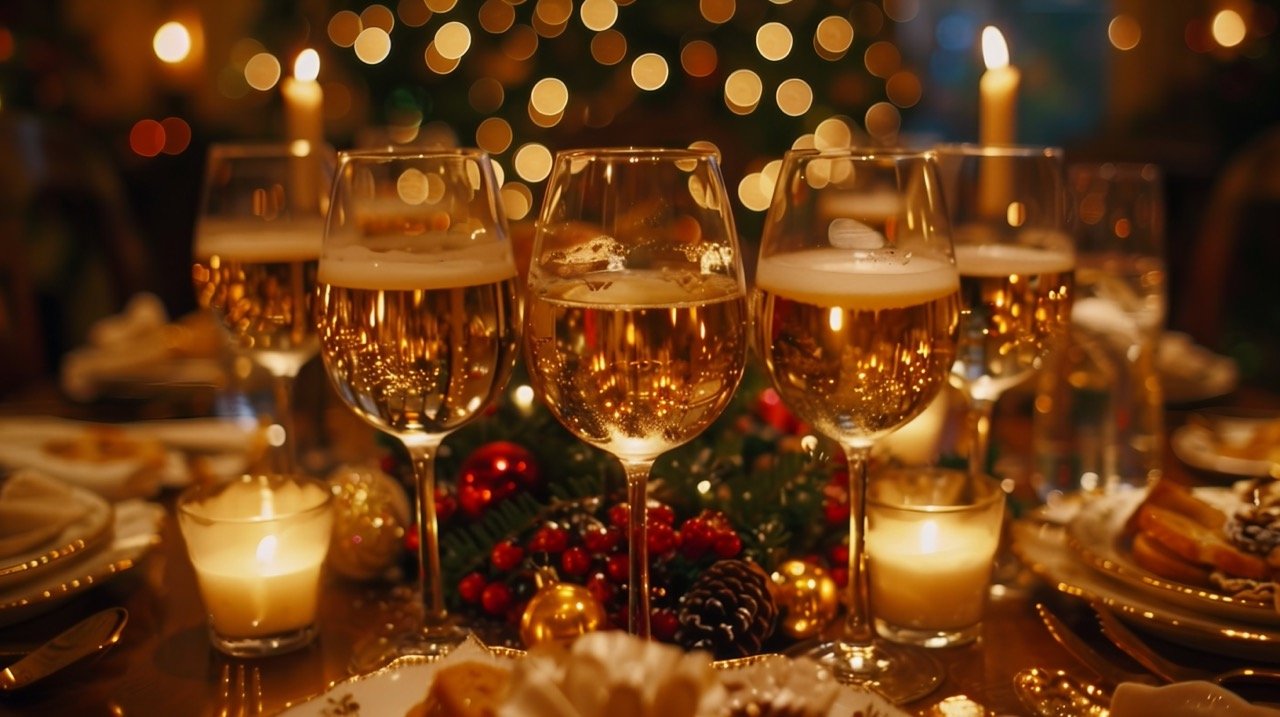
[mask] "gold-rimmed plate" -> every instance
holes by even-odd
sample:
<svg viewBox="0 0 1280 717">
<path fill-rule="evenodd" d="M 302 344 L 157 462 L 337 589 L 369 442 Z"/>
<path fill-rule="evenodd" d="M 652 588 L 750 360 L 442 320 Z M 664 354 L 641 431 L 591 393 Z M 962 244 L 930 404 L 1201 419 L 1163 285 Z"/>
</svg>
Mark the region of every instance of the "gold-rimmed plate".
<svg viewBox="0 0 1280 717">
<path fill-rule="evenodd" d="M 159 540 L 160 525 L 165 511 L 159 504 L 136 499 L 115 503 L 108 544 L 77 562 L 62 564 L 37 578 L 0 591 L 0 627 L 16 623 L 51 609 L 63 601 L 106 581 L 132 568 Z"/>
<path fill-rule="evenodd" d="M 1225 656 L 1273 663 L 1280 662 L 1280 628 L 1237 621 L 1199 612 L 1174 603 L 1159 600 L 1084 563 L 1067 545 L 1067 531 L 1065 527 L 1038 520 L 1034 516 L 1013 522 L 1011 528 L 1013 552 L 1035 575 L 1060 592 L 1090 600 L 1098 600 L 1107 605 L 1131 625 L 1184 646 Z"/>
<path fill-rule="evenodd" d="M 66 566 L 80 560 L 106 544 L 110 539 L 114 512 L 111 504 L 94 492 L 69 484 L 67 500 L 74 503 L 80 510 L 80 516 L 67 525 L 59 534 L 38 547 L 0 560 L 0 593 L 62 569 Z"/>
<path fill-rule="evenodd" d="M 339 714 L 355 717 L 381 715 L 404 715 L 424 700 L 436 672 L 446 662 L 477 660 L 497 663 L 524 658 L 523 651 L 507 648 L 486 646 L 474 637 L 468 637 L 467 641 L 444 657 L 403 657 L 378 670 L 332 683 L 324 693 L 287 705 L 278 717 L 328 717 Z M 858 714 L 877 715 L 883 717 L 908 717 L 905 713 L 877 694 L 851 687 L 842 686 L 828 714 L 832 716 Z M 733 674 L 738 677 L 748 676 L 752 670 L 766 669 L 790 658 L 773 654 L 716 662 L 712 665 L 723 674 Z"/>
<path fill-rule="evenodd" d="M 1123 535 L 1124 524 L 1145 496 L 1145 491 L 1129 491 L 1097 498 L 1082 508 L 1068 526 L 1067 546 L 1087 565 L 1159 600 L 1170 602 L 1200 613 L 1240 622 L 1280 627 L 1280 614 L 1273 601 L 1231 596 L 1211 589 L 1179 583 L 1149 572 L 1134 562 L 1129 551 L 1129 539 Z M 1230 488 L 1198 488 L 1193 490 L 1196 497 L 1230 512 L 1234 498 Z"/>
</svg>

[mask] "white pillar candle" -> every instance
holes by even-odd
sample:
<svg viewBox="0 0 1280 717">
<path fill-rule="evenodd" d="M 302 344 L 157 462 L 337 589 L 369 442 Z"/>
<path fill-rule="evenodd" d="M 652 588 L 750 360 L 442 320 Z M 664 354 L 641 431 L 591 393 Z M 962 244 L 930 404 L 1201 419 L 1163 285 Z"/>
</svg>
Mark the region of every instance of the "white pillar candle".
<svg viewBox="0 0 1280 717">
<path fill-rule="evenodd" d="M 323 123 L 323 90 L 317 81 L 320 65 L 319 54 L 313 49 L 306 49 L 295 59 L 294 76 L 284 80 L 280 86 L 285 105 L 286 137 L 298 159 L 293 164 L 292 185 L 289 189 L 292 204 L 296 209 L 308 211 L 314 209 L 320 201 L 320 194 L 328 190 L 322 186 L 315 157 L 325 143 Z"/>
<path fill-rule="evenodd" d="M 982 46 L 986 70 L 980 79 L 979 141 L 984 145 L 1008 145 L 1016 142 L 1017 99 L 1020 82 L 1020 72 L 1010 64 L 1008 47 L 1000 30 L 988 25 L 982 32 Z M 1005 159 L 997 157 L 984 163 L 980 179 L 979 205 L 984 216 L 1005 216 L 1013 188 L 1013 172 Z"/>
</svg>

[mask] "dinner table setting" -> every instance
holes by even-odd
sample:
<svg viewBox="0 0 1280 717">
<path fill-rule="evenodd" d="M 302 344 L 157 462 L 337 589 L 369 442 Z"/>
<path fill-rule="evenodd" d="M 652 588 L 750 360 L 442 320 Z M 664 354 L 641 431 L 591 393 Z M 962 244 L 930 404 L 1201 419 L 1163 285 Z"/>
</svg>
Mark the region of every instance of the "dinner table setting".
<svg viewBox="0 0 1280 717">
<path fill-rule="evenodd" d="M 490 156 L 477 149 L 351 149 L 227 143 L 211 147 L 192 244 L 196 312 L 171 318 L 155 295 L 139 294 L 95 324 L 52 381 L 21 387 L 0 403 L 0 714 L 207 715 L 877 715 L 1280 715 L 1280 396 L 1241 382 L 1234 361 L 1167 327 L 1159 167 L 1123 163 L 1069 164 L 1059 148 L 988 143 L 916 149 L 798 148 L 785 155 L 748 277 L 715 149 L 600 147 L 557 152 L 537 222 L 508 223 Z"/>
</svg>

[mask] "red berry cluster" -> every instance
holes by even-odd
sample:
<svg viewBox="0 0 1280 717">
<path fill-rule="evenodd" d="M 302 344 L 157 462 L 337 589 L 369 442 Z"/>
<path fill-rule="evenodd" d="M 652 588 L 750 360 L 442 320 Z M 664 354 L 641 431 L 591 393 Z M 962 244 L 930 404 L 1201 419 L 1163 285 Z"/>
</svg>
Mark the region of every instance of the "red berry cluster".
<svg viewBox="0 0 1280 717">
<path fill-rule="evenodd" d="M 625 625 L 629 567 L 626 539 L 630 507 L 620 502 L 603 511 L 601 518 L 589 513 L 544 522 L 519 539 L 509 538 L 498 542 L 491 549 L 485 566 L 462 577 L 456 589 L 463 602 L 494 618 L 518 621 L 531 594 L 530 575 L 538 568 L 552 567 L 561 580 L 584 585 L 606 610 L 616 625 Z M 677 523 L 674 511 L 664 503 L 652 502 L 647 506 L 647 541 L 651 566 L 651 628 L 656 638 L 672 642 L 679 626 L 676 609 L 681 590 L 668 582 L 676 562 L 684 567 L 708 565 L 720 559 L 737 557 L 742 551 L 742 541 L 724 514 L 710 509 Z"/>
</svg>

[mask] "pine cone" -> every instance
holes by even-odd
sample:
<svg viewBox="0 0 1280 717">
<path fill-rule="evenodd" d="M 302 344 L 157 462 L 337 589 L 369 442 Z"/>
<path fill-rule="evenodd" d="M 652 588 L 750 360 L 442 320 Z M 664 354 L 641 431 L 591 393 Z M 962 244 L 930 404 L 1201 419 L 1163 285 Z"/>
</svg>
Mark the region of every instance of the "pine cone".
<svg viewBox="0 0 1280 717">
<path fill-rule="evenodd" d="M 687 649 L 701 649 L 709 651 L 718 659 L 729 659 L 759 653 L 765 640 L 772 634 L 777 616 L 777 608 L 768 589 L 768 579 L 762 570 L 743 560 L 730 559 L 716 562 L 697 578 L 687 593 L 680 598 L 678 642 Z"/>
</svg>

